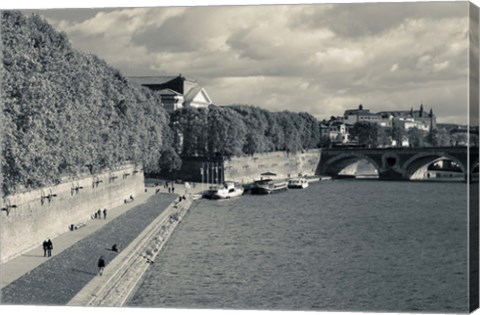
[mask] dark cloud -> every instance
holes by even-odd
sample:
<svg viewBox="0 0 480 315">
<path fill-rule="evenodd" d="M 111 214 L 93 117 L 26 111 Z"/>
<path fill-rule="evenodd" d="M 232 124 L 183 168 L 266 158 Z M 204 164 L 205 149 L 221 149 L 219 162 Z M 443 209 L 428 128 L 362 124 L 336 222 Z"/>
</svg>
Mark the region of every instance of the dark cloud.
<svg viewBox="0 0 480 315">
<path fill-rule="evenodd" d="M 408 19 L 417 19 L 421 18 L 430 19 L 437 19 L 457 17 L 465 17 L 468 11 L 468 6 L 467 2 L 423 2 L 418 3 L 363 3 L 341 4 L 329 6 L 325 5 L 321 5 L 308 7 L 292 19 L 291 25 L 295 27 L 320 28 L 329 28 L 337 34 L 341 36 L 355 38 L 356 37 L 376 35 L 399 25 Z"/>
<path fill-rule="evenodd" d="M 34 13 L 39 14 L 51 21 L 60 21 L 64 20 L 76 23 L 80 23 L 92 18 L 96 16 L 100 12 L 106 13 L 111 12 L 116 9 L 110 8 L 104 8 L 106 9 L 96 8 L 89 9 L 81 8 L 75 9 L 53 9 L 31 10 L 20 10 L 24 13 L 28 15 Z"/>
<path fill-rule="evenodd" d="M 201 47 L 202 43 L 201 39 L 195 33 L 191 31 L 192 26 L 186 16 L 182 14 L 182 16 L 169 18 L 160 26 L 150 27 L 132 35 L 132 43 L 146 47 L 149 52 L 189 52 Z"/>
<path fill-rule="evenodd" d="M 212 17 L 216 16 L 216 11 L 221 10 L 221 8 L 192 7 L 194 8 L 186 8 L 183 14 L 172 16 L 168 18 L 160 25 L 150 24 L 145 28 L 133 34 L 132 39 L 133 44 L 145 46 L 149 52 L 190 52 L 198 50 L 204 50 L 208 44 L 209 38 L 219 31 L 218 25 L 214 25 L 214 21 L 212 21 Z M 153 10 L 168 11 L 168 8 L 157 8 Z"/>
</svg>

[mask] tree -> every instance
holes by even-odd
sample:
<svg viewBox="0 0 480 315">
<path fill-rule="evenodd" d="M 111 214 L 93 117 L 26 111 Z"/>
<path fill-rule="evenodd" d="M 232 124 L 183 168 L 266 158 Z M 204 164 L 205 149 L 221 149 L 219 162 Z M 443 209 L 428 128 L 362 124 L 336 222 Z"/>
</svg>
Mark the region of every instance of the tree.
<svg viewBox="0 0 480 315">
<path fill-rule="evenodd" d="M 394 140 L 395 140 L 397 144 L 397 146 L 401 146 L 403 141 L 406 136 L 406 131 L 403 124 L 394 121 L 392 127 L 390 131 L 390 135 L 393 141 Z"/>
<path fill-rule="evenodd" d="M 426 132 L 419 129 L 415 127 L 408 129 L 407 134 L 407 135 L 409 142 L 410 147 L 422 147 L 426 146 L 427 143 L 425 139 L 426 139 Z"/>
<path fill-rule="evenodd" d="M 369 147 L 376 147 L 379 143 L 378 139 L 380 126 L 378 124 L 360 121 L 360 122 L 355 123 L 352 129 L 352 136 L 356 138 L 359 144 L 368 146 Z"/>
<path fill-rule="evenodd" d="M 143 163 L 146 172 L 160 171 L 162 152 L 168 152 L 173 142 L 172 133 L 168 125 L 170 118 L 162 107 L 158 96 L 129 82 L 119 71 L 94 55 L 81 53 L 72 49 L 65 34 L 59 32 L 37 15 L 28 17 L 17 11 L 1 11 L 3 66 L 1 70 L 2 79 L 1 96 L 3 103 L 3 128 L 2 155 L 0 159 L 3 177 L 2 190 L 4 194 L 12 193 L 21 188 L 34 188 L 59 183 L 64 176 L 74 176 L 84 172 L 94 173 L 126 163 Z M 167 159 L 174 162 L 175 156 Z"/>
</svg>

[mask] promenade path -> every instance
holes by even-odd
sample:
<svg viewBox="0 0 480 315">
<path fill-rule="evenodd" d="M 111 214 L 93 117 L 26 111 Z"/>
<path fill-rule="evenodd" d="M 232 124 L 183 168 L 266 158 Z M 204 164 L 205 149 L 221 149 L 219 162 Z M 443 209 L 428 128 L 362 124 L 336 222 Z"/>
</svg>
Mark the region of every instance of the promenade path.
<svg viewBox="0 0 480 315">
<path fill-rule="evenodd" d="M 8 262 L 1 265 L 1 282 L 2 286 L 0 300 L 1 304 L 46 305 L 65 305 L 93 278 L 97 276 L 97 262 L 100 256 L 104 257 L 107 264 L 119 253 L 111 251 L 112 244 L 116 244 L 120 251 L 136 238 L 165 208 L 174 201 L 177 195 L 162 193 L 154 194 L 154 189 L 149 188 L 147 193 L 142 193 L 131 203 L 109 210 L 106 219 L 93 219 L 87 222 L 85 227 L 71 232 L 67 232 L 53 239 L 53 256 L 49 258 L 43 257 L 43 250 L 40 246 Z"/>
</svg>

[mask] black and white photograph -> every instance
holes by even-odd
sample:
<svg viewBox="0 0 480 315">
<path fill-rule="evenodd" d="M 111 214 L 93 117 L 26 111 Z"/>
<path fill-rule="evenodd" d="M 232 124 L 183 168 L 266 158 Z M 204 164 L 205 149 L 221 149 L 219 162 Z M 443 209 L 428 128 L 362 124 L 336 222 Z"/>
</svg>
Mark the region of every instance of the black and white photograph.
<svg viewBox="0 0 480 315">
<path fill-rule="evenodd" d="M 242 311 L 404 313 L 464 314 L 474 312 L 479 304 L 479 2 L 462 1 L 388 2 L 306 2 L 162 1 L 98 4 L 20 3 L 0 4 L 0 140 L 1 144 L 0 257 L 0 308 L 15 313 L 21 306 L 32 312 L 109 309 L 166 312 L 183 309 L 194 313 Z"/>
</svg>

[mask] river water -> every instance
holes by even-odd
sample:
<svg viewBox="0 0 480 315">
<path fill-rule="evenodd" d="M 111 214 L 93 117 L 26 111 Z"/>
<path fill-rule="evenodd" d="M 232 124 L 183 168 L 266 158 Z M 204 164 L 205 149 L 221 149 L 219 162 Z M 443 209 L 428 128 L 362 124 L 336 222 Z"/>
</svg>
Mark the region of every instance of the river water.
<svg viewBox="0 0 480 315">
<path fill-rule="evenodd" d="M 155 307 L 295 310 L 468 312 L 467 259 L 467 185 L 463 183 L 400 182 L 340 180 L 315 183 L 305 190 L 290 190 L 283 193 L 263 196 L 246 195 L 234 200 L 217 201 L 201 200 L 195 203 L 144 277 L 128 305 Z"/>
</svg>

